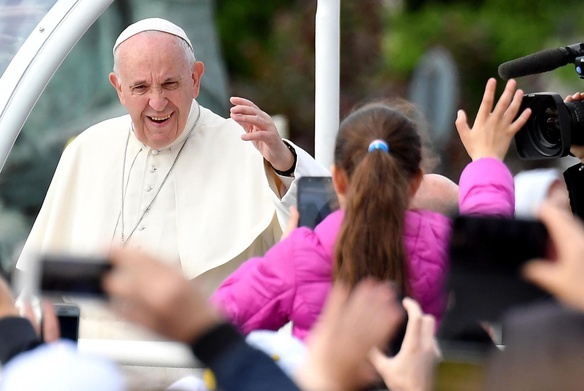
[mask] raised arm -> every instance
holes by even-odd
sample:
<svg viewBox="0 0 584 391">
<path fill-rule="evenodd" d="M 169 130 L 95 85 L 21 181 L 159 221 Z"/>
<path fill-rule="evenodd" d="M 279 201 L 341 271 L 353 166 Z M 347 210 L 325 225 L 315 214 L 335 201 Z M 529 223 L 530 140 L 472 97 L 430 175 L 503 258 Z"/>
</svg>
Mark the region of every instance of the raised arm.
<svg viewBox="0 0 584 391">
<path fill-rule="evenodd" d="M 495 105 L 495 98 L 496 80 L 492 78 L 487 81 L 481 105 L 471 128 L 468 122 L 466 112 L 460 110 L 455 124 L 462 142 L 472 161 L 465 168 L 459 181 L 459 209 L 461 214 L 487 214 L 505 216 L 511 216 L 514 212 L 514 190 L 513 177 L 510 171 L 503 162 L 513 138 L 516 133 L 526 122 L 532 110 L 527 109 L 518 115 L 523 95 L 521 90 L 516 89 L 516 84 L 515 80 L 509 80 L 501 96 Z"/>
</svg>

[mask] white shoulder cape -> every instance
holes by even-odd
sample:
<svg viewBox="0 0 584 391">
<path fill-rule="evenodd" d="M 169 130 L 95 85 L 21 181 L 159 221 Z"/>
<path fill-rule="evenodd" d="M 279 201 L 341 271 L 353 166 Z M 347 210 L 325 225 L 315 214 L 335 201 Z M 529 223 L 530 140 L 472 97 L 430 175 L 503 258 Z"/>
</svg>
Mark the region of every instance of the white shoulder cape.
<svg viewBox="0 0 584 391">
<path fill-rule="evenodd" d="M 221 117 L 202 107 L 201 118 L 174 168 L 177 212 L 178 251 L 185 275 L 191 278 L 231 260 L 248 247 L 268 226 L 276 213 L 282 227 L 286 222 L 289 206 L 296 203 L 296 183 L 292 184 L 281 201 L 270 188 L 264 166 L 264 159 L 251 143 L 239 139 L 244 130 L 234 121 Z M 64 151 L 39 214 L 24 247 L 17 265 L 17 269 L 26 270 L 27 264 L 38 252 L 59 251 L 78 253 L 93 253 L 106 251 L 112 242 L 112 237 L 121 206 L 122 161 L 130 119 L 129 114 L 99 123 L 89 128 L 73 140 Z M 321 167 L 304 151 L 296 146 L 298 154 L 296 177 L 304 175 L 328 175 L 328 171 Z"/>
</svg>

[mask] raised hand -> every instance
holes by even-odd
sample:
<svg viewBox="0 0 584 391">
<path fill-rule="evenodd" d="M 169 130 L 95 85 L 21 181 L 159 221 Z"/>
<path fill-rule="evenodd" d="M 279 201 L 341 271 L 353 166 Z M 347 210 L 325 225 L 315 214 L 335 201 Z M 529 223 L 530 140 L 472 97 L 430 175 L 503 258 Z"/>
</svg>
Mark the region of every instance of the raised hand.
<svg viewBox="0 0 584 391">
<path fill-rule="evenodd" d="M 339 390 L 355 390 L 377 381 L 378 377 L 368 360 L 368 353 L 375 347 L 384 345 L 403 320 L 403 310 L 397 300 L 395 291 L 388 283 L 367 279 L 362 281 L 350 292 L 348 287 L 338 283 L 333 286 L 325 307 L 318 322 L 312 331 L 307 341 L 307 360 L 299 369 L 295 379 L 304 391 Z"/>
<path fill-rule="evenodd" d="M 394 357 L 389 357 L 383 354 L 378 348 L 371 353 L 371 361 L 383 379 L 388 388 L 394 391 L 409 391 L 413 390 L 424 391 L 433 390 L 433 376 L 436 362 L 440 354 L 434 335 L 435 323 L 433 316 L 423 314 L 421 308 L 417 302 L 409 298 L 404 298 L 403 304 L 408 314 L 408 323 L 400 351 Z"/>
<path fill-rule="evenodd" d="M 502 161 L 508 151 L 511 141 L 515 135 L 527 121 L 531 113 L 531 109 L 526 109 L 517 117 L 523 96 L 523 91 L 516 88 L 516 81 L 512 79 L 507 82 L 505 89 L 496 105 L 493 107 L 495 101 L 496 79 L 490 78 L 487 82 L 482 101 L 471 129 L 468 123 L 467 116 L 464 110 L 459 110 L 455 124 L 462 142 L 472 161 L 487 157 L 491 157 Z"/>
<path fill-rule="evenodd" d="M 230 110 L 230 117 L 235 121 L 242 126 L 246 133 L 240 137 L 245 141 L 251 141 L 267 161 L 271 164 L 274 169 L 281 171 L 285 171 L 291 168 L 294 163 L 294 157 L 288 148 L 283 142 L 271 117 L 248 99 L 237 97 L 231 97 L 230 102 L 234 105 Z"/>
</svg>

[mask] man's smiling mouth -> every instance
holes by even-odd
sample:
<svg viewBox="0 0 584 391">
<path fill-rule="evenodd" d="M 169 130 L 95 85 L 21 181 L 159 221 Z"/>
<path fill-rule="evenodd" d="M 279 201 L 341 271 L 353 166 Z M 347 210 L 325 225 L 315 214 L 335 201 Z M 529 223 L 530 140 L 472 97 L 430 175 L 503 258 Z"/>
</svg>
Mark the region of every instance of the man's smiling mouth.
<svg viewBox="0 0 584 391">
<path fill-rule="evenodd" d="M 157 116 L 150 116 L 149 118 L 154 122 L 161 123 L 165 121 L 170 118 L 171 115 L 170 114 L 168 115 L 159 117 Z"/>
</svg>

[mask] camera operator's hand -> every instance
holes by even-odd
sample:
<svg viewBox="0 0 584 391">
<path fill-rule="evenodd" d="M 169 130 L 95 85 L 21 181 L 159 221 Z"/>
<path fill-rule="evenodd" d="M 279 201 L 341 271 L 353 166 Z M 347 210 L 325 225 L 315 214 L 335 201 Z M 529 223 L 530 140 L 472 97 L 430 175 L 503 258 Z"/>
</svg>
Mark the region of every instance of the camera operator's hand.
<svg viewBox="0 0 584 391">
<path fill-rule="evenodd" d="M 584 146 L 572 145 L 571 144 L 570 150 L 571 154 L 579 159 L 584 163 Z M 584 100 L 584 93 L 581 92 L 577 92 L 572 95 L 569 96 L 563 101 L 568 102 L 580 101 Z"/>
<path fill-rule="evenodd" d="M 472 127 L 469 127 L 466 113 L 460 109 L 455 123 L 462 142 L 472 161 L 487 157 L 495 158 L 503 161 L 514 136 L 527 121 L 531 113 L 531 109 L 526 109 L 517 117 L 523 96 L 523 91 L 516 88 L 516 81 L 512 79 L 507 82 L 505 89 L 493 110 L 496 81 L 493 77 L 487 81 L 482 101 Z"/>
<path fill-rule="evenodd" d="M 567 103 L 567 102 L 571 102 L 584 100 L 584 93 L 582 92 L 577 92 L 573 94 L 567 97 L 566 97 L 564 101 Z"/>
</svg>

